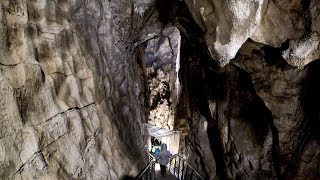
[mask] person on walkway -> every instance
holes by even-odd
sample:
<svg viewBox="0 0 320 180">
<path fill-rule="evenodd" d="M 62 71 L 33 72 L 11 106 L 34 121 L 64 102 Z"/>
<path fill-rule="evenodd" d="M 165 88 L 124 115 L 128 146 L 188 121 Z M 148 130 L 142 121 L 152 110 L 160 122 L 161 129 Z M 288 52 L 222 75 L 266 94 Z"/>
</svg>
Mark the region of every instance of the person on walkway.
<svg viewBox="0 0 320 180">
<path fill-rule="evenodd" d="M 173 157 L 171 153 L 168 151 L 167 150 L 167 146 L 164 142 L 162 145 L 161 143 L 161 150 L 157 158 L 159 161 L 160 166 L 161 170 L 161 176 L 167 175 L 166 174 L 166 166 L 169 162 L 170 158 L 172 158 Z"/>
<path fill-rule="evenodd" d="M 155 150 L 155 156 L 158 157 L 160 152 L 160 149 L 157 147 Z"/>
</svg>

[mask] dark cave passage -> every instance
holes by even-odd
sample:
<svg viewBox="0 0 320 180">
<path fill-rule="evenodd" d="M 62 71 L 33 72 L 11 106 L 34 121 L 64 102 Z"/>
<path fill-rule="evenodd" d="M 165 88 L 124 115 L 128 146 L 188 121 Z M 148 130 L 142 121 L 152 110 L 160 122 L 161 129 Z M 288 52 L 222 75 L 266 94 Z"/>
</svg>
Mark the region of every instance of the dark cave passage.
<svg viewBox="0 0 320 180">
<path fill-rule="evenodd" d="M 320 140 L 320 130 L 319 132 L 320 124 L 320 93 L 319 95 L 320 89 L 320 85 L 319 81 L 320 73 L 320 61 L 318 60 L 307 65 L 307 74 L 305 79 L 304 80 L 304 87 L 302 91 L 301 99 L 301 104 L 303 108 L 305 115 L 305 121 L 304 119 L 305 126 L 303 127 L 305 131 L 310 133 L 310 137 Z"/>
</svg>

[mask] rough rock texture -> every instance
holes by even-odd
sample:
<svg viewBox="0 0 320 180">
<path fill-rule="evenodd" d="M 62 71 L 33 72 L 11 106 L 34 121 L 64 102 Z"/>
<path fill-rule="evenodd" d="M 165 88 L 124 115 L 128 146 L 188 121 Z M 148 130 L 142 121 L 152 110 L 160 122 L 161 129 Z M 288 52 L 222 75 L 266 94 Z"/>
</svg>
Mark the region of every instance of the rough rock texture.
<svg viewBox="0 0 320 180">
<path fill-rule="evenodd" d="M 170 76 L 168 72 L 164 72 L 159 69 L 158 69 L 155 73 L 153 68 L 151 66 L 148 70 L 148 75 L 155 74 L 155 77 L 150 78 L 149 82 L 150 92 L 150 100 L 151 108 L 148 122 L 151 124 L 161 128 L 173 129 L 174 119 L 172 104 L 170 97 L 170 88 L 168 84 L 170 80 Z"/>
<path fill-rule="evenodd" d="M 314 129 L 319 129 L 319 110 L 317 105 L 313 107 L 319 99 L 315 92 L 319 87 L 316 79 L 319 75 L 320 66 L 318 62 L 309 64 L 303 71 L 289 65 L 282 59 L 281 50 L 251 42 L 246 42 L 231 65 L 220 68 L 203 55 L 195 50 L 189 61 L 183 63 L 183 76 L 188 76 L 182 84 L 184 88 L 182 94 L 188 94 L 187 99 L 190 105 L 188 107 L 192 114 L 181 116 L 188 120 L 190 127 L 186 140 L 188 146 L 186 153 L 191 164 L 199 170 L 208 179 L 218 177 L 222 179 L 268 179 L 273 178 L 296 179 L 303 178 L 316 179 L 319 174 L 319 133 Z M 309 171 L 313 173 L 307 175 Z"/>
<path fill-rule="evenodd" d="M 173 129 L 174 121 L 174 117 L 175 105 L 177 104 L 179 95 L 180 88 L 180 84 L 178 76 L 180 65 L 180 54 L 181 38 L 179 30 L 175 27 L 169 27 L 165 29 L 158 35 L 159 37 L 153 39 L 146 42 L 143 53 L 144 57 L 143 59 L 146 63 L 147 73 L 148 78 L 149 96 L 150 112 L 149 119 L 149 123 L 157 126 L 163 128 Z"/>
<path fill-rule="evenodd" d="M 182 131 L 180 150 L 186 159 L 207 179 L 317 179 L 320 175 L 320 115 L 320 86 L 318 82 L 320 74 L 319 52 L 320 26 L 320 0 L 214 0 L 181 0 L 135 0 L 131 1 L 91 0 L 1 0 L 0 8 L 0 179 L 121 179 L 136 175 L 146 164 L 143 149 L 145 132 L 142 126 L 150 115 L 155 120 L 174 119 L 174 127 L 165 120 L 159 124 Z M 163 59 L 163 66 L 148 68 L 148 53 L 153 54 L 151 60 Z M 176 82 L 178 76 L 182 85 L 176 95 Z M 181 60 L 172 64 L 180 55 L 177 49 L 181 49 Z M 161 96 L 167 101 L 158 103 Z M 180 63 L 179 75 L 176 69 Z"/>
<path fill-rule="evenodd" d="M 0 179 L 121 179 L 125 176 L 135 176 L 145 165 L 143 150 L 143 138 L 141 134 L 142 123 L 146 121 L 143 106 L 143 90 L 140 79 L 142 71 L 136 62 L 136 57 L 132 50 L 133 46 L 132 37 L 135 37 L 139 29 L 139 24 L 142 20 L 140 11 L 136 12 L 135 2 L 102 0 L 98 1 L 38 0 L 1 0 L 0 5 L 0 153 Z M 137 22 L 132 26 L 133 21 Z"/>
<path fill-rule="evenodd" d="M 251 38 L 255 41 L 275 47 L 280 47 L 282 43 L 289 39 L 290 45 L 284 53 L 284 58 L 290 64 L 297 67 L 303 67 L 310 62 L 320 57 L 319 49 L 319 12 L 320 2 L 317 0 L 256 0 L 252 1 L 238 0 L 220 0 L 216 1 L 204 0 L 195 1 L 189 0 L 185 0 L 194 18 L 197 23 L 205 33 L 205 40 L 209 50 L 213 58 L 219 61 L 221 66 L 225 66 L 229 61 L 235 57 L 238 51 L 248 38 Z"/>
<path fill-rule="evenodd" d="M 281 148 L 282 154 L 288 154 L 293 149 L 297 148 L 297 145 L 300 145 L 298 136 L 299 134 L 298 130 L 304 115 L 303 110 L 300 105 L 301 103 L 303 93 L 301 84 L 306 76 L 307 70 L 300 70 L 289 65 L 281 59 L 281 52 L 278 51 L 269 47 L 263 48 L 264 58 L 255 53 L 259 52 L 260 48 L 255 46 L 251 43 L 246 43 L 240 51 L 245 51 L 245 54 L 248 53 L 244 60 L 241 56 L 234 62 L 240 67 L 250 74 L 252 78 L 252 82 L 259 97 L 263 100 L 265 105 L 272 113 L 274 125 L 277 129 L 280 140 L 279 144 Z M 248 55 L 251 54 L 251 59 Z"/>
<path fill-rule="evenodd" d="M 233 59 L 243 43 L 254 33 L 261 20 L 263 4 L 266 1 L 260 0 L 249 1 L 243 0 L 220 0 L 216 1 L 202 0 L 199 1 L 185 0 L 195 20 L 204 32 L 206 32 L 205 37 L 208 48 L 214 59 L 219 60 L 222 66 L 226 65 L 232 59 Z"/>
<path fill-rule="evenodd" d="M 280 47 L 282 43 L 289 39 L 290 42 L 289 47 L 283 51 L 283 57 L 287 62 L 293 66 L 302 68 L 310 62 L 319 58 L 320 56 L 319 40 L 320 22 L 319 16 L 320 4 L 318 0 L 306 0 L 308 1 L 298 0 L 293 1 L 287 0 L 278 0 L 274 1 L 269 1 L 264 15 L 256 31 L 251 38 L 255 41 L 275 47 Z"/>
<path fill-rule="evenodd" d="M 226 9 L 231 5 L 226 2 L 225 8 L 218 8 L 203 22 L 196 17 L 202 12 L 201 7 L 209 7 L 218 2 L 200 1 L 185 1 L 197 25 L 192 20 L 188 15 L 184 16 L 178 14 L 173 23 L 182 31 L 181 66 L 180 75 L 182 82 L 182 91 L 175 118 L 175 127 L 183 132 L 185 147 L 182 151 L 194 167 L 208 179 L 316 179 L 319 175 L 319 134 L 317 130 L 319 126 L 319 110 L 318 106 L 319 96 L 316 92 L 319 88 L 318 80 L 320 69 L 319 62 L 314 60 L 318 59 L 319 42 L 317 29 L 307 30 L 319 23 L 317 12 L 311 12 L 318 6 L 318 2 L 310 1 L 310 5 L 301 1 L 281 1 L 282 6 L 297 3 L 296 12 L 289 6 L 293 13 L 307 13 L 300 16 L 288 15 L 291 25 L 282 26 L 281 22 L 287 15 L 277 19 L 276 10 L 270 8 L 279 8 L 281 2 L 273 1 L 262 4 L 262 23 L 255 27 L 260 29 L 252 33 L 249 39 L 245 38 L 234 53 L 234 59 L 222 68 L 218 66 L 227 59 L 217 58 L 219 50 L 210 48 L 209 41 L 218 39 L 208 34 L 213 26 L 207 24 L 216 23 L 220 20 L 208 18 L 211 17 L 226 17 Z M 282 28 L 288 33 L 268 33 L 271 29 L 276 31 Z M 238 22 L 231 18 L 226 22 L 233 24 Z M 300 8 L 311 9 L 309 14 Z M 229 33 L 229 28 L 224 28 L 224 33 Z M 299 26 L 299 22 L 302 29 L 293 28 Z M 242 30 L 234 31 L 235 35 Z M 228 52 L 234 52 L 231 47 Z M 226 45 L 232 41 L 225 41 Z M 279 37 L 284 34 L 285 38 Z"/>
</svg>

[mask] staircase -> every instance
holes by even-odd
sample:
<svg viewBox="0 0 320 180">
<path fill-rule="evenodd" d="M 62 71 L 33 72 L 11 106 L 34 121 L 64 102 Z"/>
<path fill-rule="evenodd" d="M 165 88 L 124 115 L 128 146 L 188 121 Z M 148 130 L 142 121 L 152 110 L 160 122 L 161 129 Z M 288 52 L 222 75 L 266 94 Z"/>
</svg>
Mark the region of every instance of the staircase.
<svg viewBox="0 0 320 180">
<path fill-rule="evenodd" d="M 185 159 L 184 159 L 180 156 L 176 156 L 171 162 L 170 160 L 169 169 L 169 170 L 177 179 L 182 180 L 204 180 L 204 179 L 197 170 L 187 163 Z"/>
<path fill-rule="evenodd" d="M 153 180 L 157 179 L 155 177 L 155 166 L 156 160 L 154 156 L 150 153 L 148 151 L 148 158 L 149 162 L 147 166 L 144 169 L 135 179 L 136 180 Z"/>
<path fill-rule="evenodd" d="M 159 176 L 158 173 L 156 174 L 155 168 L 156 164 L 156 160 L 154 156 L 148 152 L 148 156 L 149 162 L 148 164 L 136 179 L 137 180 L 172 180 L 176 179 L 181 180 L 204 180 L 204 179 L 197 170 L 194 169 L 191 165 L 187 163 L 185 159 L 184 159 L 180 156 L 176 156 L 176 157 L 172 159 L 167 167 L 170 173 L 169 173 L 164 177 Z"/>
</svg>

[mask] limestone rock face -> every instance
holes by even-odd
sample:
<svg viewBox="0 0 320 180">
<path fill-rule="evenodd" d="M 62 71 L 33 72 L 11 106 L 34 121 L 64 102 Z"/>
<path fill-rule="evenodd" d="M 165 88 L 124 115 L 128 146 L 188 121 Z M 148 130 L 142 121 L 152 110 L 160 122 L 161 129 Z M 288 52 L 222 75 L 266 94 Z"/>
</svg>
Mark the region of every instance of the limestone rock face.
<svg viewBox="0 0 320 180">
<path fill-rule="evenodd" d="M 173 23 L 182 30 L 181 67 L 180 76 L 182 80 L 182 92 L 176 113 L 175 120 L 176 128 L 182 131 L 185 148 L 183 152 L 191 164 L 196 169 L 207 179 L 316 179 L 319 174 L 319 148 L 320 136 L 318 130 L 320 126 L 319 113 L 319 86 L 318 79 L 320 70 L 319 55 L 319 1 L 282 0 L 266 1 L 210 1 L 203 0 L 197 1 L 185 0 L 187 7 L 192 15 L 178 13 Z M 180 5 L 179 12 L 183 12 L 183 5 Z"/>
<path fill-rule="evenodd" d="M 279 47 L 287 40 L 290 42 L 289 47 L 283 51 L 283 57 L 290 65 L 302 68 L 310 62 L 319 58 L 320 56 L 319 51 L 319 25 L 320 21 L 319 16 L 319 11 L 320 5 L 319 1 L 312 0 L 308 1 L 298 0 L 293 1 L 283 0 L 278 0 L 274 1 L 269 1 L 264 15 L 255 33 L 250 37 L 255 41 L 275 47 Z"/>
<path fill-rule="evenodd" d="M 285 179 L 305 178 L 316 179 L 319 174 L 319 134 L 317 130 L 319 126 L 319 111 L 318 107 L 319 95 L 315 92 L 319 90 L 318 79 L 320 67 L 318 60 L 309 64 L 303 70 L 290 66 L 282 57 L 281 49 L 274 48 L 253 42 L 246 42 L 241 48 L 235 60 L 224 68 L 220 68 L 195 50 L 183 67 L 185 74 L 181 76 L 194 77 L 183 81 L 182 85 L 187 86 L 183 94 L 188 94 L 189 111 L 193 112 L 192 116 L 185 114 L 184 119 L 188 119 L 191 128 L 186 138 L 186 143 L 188 143 L 187 154 L 191 163 L 207 178 L 236 179 L 237 177 L 245 179 L 266 179 L 283 177 Z M 308 171 L 313 172 L 308 175 Z"/>
<path fill-rule="evenodd" d="M 207 179 L 317 179 L 320 175 L 319 167 L 320 157 L 320 118 L 319 114 L 320 88 L 319 82 L 320 62 L 315 60 L 320 59 L 320 0 L 177 0 L 119 0 L 0 0 L 0 179 L 124 179 L 136 176 L 147 163 L 144 151 L 145 137 L 143 123 L 150 122 L 159 126 L 182 131 L 180 152 L 194 168 Z"/>
<path fill-rule="evenodd" d="M 136 4 L 125 1 L 92 1 L 8 0 L 1 0 L 0 5 L 0 156 L 0 179 L 121 179 L 125 176 L 135 176 L 145 165 L 143 150 L 143 138 L 141 134 L 142 124 L 145 120 L 145 113 L 143 109 L 143 90 L 140 78 L 142 72 L 135 59 L 135 55 L 132 50 L 132 38 L 138 30 L 142 12 Z M 131 25 L 133 20 L 137 22 L 134 30 Z"/>
<path fill-rule="evenodd" d="M 269 49 L 261 49 L 257 46 L 255 46 L 251 43 L 245 43 L 240 52 L 240 54 L 244 51 L 249 52 L 251 58 L 245 56 L 246 60 L 239 54 L 239 58 L 234 63 L 243 69 L 251 75 L 253 84 L 257 94 L 263 101 L 266 107 L 272 112 L 273 122 L 278 132 L 280 140 L 279 143 L 283 154 L 289 154 L 290 149 L 297 147 L 297 145 L 299 138 L 292 138 L 300 135 L 297 130 L 301 124 L 301 121 L 304 117 L 303 109 L 301 104 L 303 100 L 303 86 L 299 86 L 305 79 L 307 75 L 307 69 L 303 70 L 300 70 L 289 65 L 281 58 L 281 53 L 274 50 L 273 52 Z M 265 52 L 265 57 L 260 57 L 252 51 L 260 51 Z M 274 53 L 272 57 L 268 56 L 270 52 Z"/>
<path fill-rule="evenodd" d="M 185 0 L 195 20 L 204 32 L 206 32 L 205 37 L 208 48 L 213 57 L 219 61 L 222 66 L 226 65 L 232 59 L 233 59 L 243 43 L 255 32 L 257 26 L 260 22 L 263 11 L 264 1 L 262 0 L 247 1 L 243 0 L 238 1 L 236 0 L 220 0 L 216 1 L 202 0 L 199 1 Z"/>
<path fill-rule="evenodd" d="M 186 36 L 182 36 L 181 61 L 181 69 L 180 73 L 183 88 L 180 102 L 178 106 L 179 113 L 175 120 L 177 126 L 185 135 L 185 154 L 192 166 L 196 168 L 206 179 L 274 179 L 278 178 L 289 179 L 297 179 L 301 178 L 316 179 L 319 174 L 319 132 L 315 129 L 319 129 L 319 95 L 315 92 L 319 91 L 318 79 L 320 70 L 319 61 L 308 62 L 308 64 L 298 64 L 309 61 L 299 57 L 311 57 L 309 53 L 317 55 L 318 42 L 316 30 L 309 34 L 292 33 L 292 40 L 286 40 L 268 45 L 272 41 L 256 43 L 257 39 L 248 39 L 242 44 L 235 57 L 230 63 L 222 68 L 212 58 L 212 53 L 206 51 L 208 44 L 206 35 L 202 38 L 194 39 L 199 36 L 194 25 L 192 29 L 186 29 Z M 183 19 L 178 17 L 176 22 L 183 24 Z M 263 37 L 273 37 L 276 41 L 276 37 L 266 33 Z M 291 66 L 296 62 L 301 69 Z M 198 31 L 204 31 L 199 26 Z M 312 23 L 317 24 L 317 20 Z"/>
<path fill-rule="evenodd" d="M 149 123 L 158 127 L 163 128 L 173 129 L 174 122 L 174 118 L 175 104 L 177 104 L 180 89 L 180 84 L 178 76 L 180 65 L 180 56 L 181 38 L 179 30 L 175 27 L 168 27 L 161 32 L 156 38 L 147 41 L 143 53 L 143 59 L 146 63 L 148 80 L 149 92 L 150 92 L 149 99 L 150 108 Z"/>
<path fill-rule="evenodd" d="M 190 129 L 186 139 L 189 144 L 187 154 L 192 165 L 201 171 L 208 179 L 218 177 L 222 179 L 235 179 L 239 177 L 246 179 L 263 179 L 283 177 L 290 179 L 299 177 L 315 179 L 318 174 L 319 147 L 317 142 L 319 135 L 316 131 L 319 127 L 318 106 L 316 102 L 320 99 L 314 92 L 319 89 L 315 79 L 319 74 L 319 63 L 310 63 L 303 71 L 288 65 L 286 61 L 282 59 L 281 50 L 273 48 L 269 49 L 259 44 L 246 42 L 240 50 L 240 53 L 231 65 L 220 68 L 214 65 L 208 65 L 205 59 L 196 63 L 195 56 L 191 62 L 186 63 L 184 67 L 188 73 L 183 76 L 193 76 L 187 84 L 184 80 L 183 85 L 187 85 L 187 90 L 183 92 L 189 94 L 190 111 L 194 112 L 192 116 L 185 115 L 185 119 L 189 119 Z M 313 173 L 306 176 L 308 171 Z"/>
<path fill-rule="evenodd" d="M 289 48 L 283 51 L 282 57 L 291 65 L 297 67 L 302 68 L 309 63 L 315 60 L 317 60 L 320 56 L 320 38 L 319 33 L 312 33 L 307 37 L 300 40 L 291 40 L 289 46 Z"/>
<path fill-rule="evenodd" d="M 209 50 L 213 58 L 219 61 L 221 66 L 226 65 L 229 61 L 235 57 L 238 51 L 248 38 L 250 38 L 257 42 L 276 47 L 280 47 L 286 40 L 290 41 L 290 45 L 284 52 L 283 56 L 286 61 L 293 66 L 302 68 L 310 62 L 319 58 L 319 11 L 320 3 L 316 0 L 305 1 L 301 0 L 277 0 L 273 1 L 269 0 L 241 1 L 227 0 L 229 1 L 217 1 L 201 0 L 199 1 L 185 0 L 194 18 L 197 23 L 205 33 L 205 40 Z"/>
</svg>

